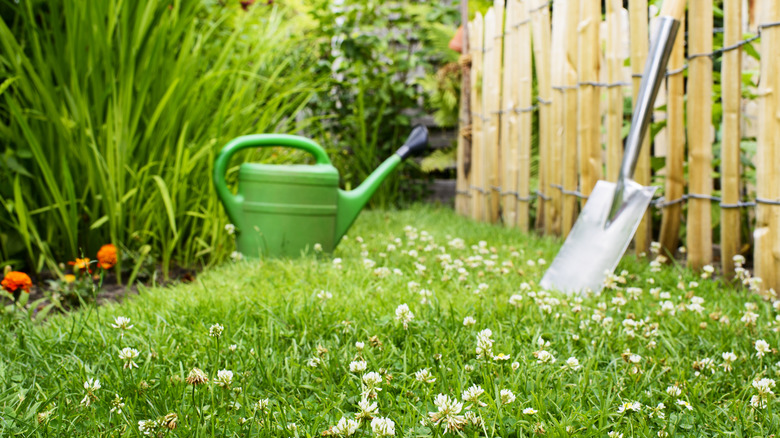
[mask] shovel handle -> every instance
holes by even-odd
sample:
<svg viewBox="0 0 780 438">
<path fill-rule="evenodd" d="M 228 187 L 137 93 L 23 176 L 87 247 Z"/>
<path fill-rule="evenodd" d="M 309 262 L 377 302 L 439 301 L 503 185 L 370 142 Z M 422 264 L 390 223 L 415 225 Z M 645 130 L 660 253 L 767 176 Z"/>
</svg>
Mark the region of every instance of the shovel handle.
<svg viewBox="0 0 780 438">
<path fill-rule="evenodd" d="M 666 67 L 680 24 L 679 17 L 665 14 L 658 19 L 658 27 L 653 39 L 649 54 L 642 77 L 638 95 L 634 109 L 630 130 L 626 141 L 624 155 L 612 202 L 607 219 L 608 226 L 623 208 L 625 199 L 625 192 L 628 181 L 632 180 L 639 157 L 642 144 L 650 123 L 654 102 L 664 78 Z M 681 0 L 666 0 L 665 9 L 670 14 L 677 14 L 681 17 L 684 10 L 685 1 Z"/>
<path fill-rule="evenodd" d="M 682 19 L 685 11 L 686 4 L 686 0 L 665 0 L 662 6 L 660 16 L 666 16 L 671 17 L 679 21 Z"/>
</svg>

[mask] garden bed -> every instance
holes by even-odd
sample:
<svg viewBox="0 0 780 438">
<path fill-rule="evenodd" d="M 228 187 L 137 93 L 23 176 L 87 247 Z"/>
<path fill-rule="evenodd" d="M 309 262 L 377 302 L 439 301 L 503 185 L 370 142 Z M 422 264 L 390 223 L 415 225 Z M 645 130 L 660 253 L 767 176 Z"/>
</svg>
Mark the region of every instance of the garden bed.
<svg viewBox="0 0 780 438">
<path fill-rule="evenodd" d="M 124 302 L 53 316 L 41 325 L 5 315 L 0 354 L 1 395 L 0 435 L 51 436 L 239 436 L 340 436 L 380 436 L 393 430 L 395 436 L 438 436 L 462 433 L 466 436 L 713 436 L 767 436 L 780 428 L 773 385 L 780 366 L 777 312 L 770 302 L 722 280 L 705 279 L 675 264 L 658 269 L 628 256 L 622 263 L 611 288 L 596 296 L 577 298 L 541 290 L 535 286 L 560 244 L 491 225 L 473 223 L 448 211 L 420 207 L 401 212 L 365 212 L 333 255 L 316 254 L 302 259 L 230 263 L 201 273 L 195 283 L 141 290 Z"/>
</svg>

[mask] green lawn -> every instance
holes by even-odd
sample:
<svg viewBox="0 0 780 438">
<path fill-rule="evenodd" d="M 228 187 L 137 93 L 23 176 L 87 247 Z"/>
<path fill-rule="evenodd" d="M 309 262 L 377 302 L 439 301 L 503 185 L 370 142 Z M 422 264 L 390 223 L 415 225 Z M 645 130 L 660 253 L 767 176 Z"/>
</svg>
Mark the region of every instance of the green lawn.
<svg viewBox="0 0 780 438">
<path fill-rule="evenodd" d="M 545 436 L 767 436 L 780 430 L 772 385 L 780 369 L 777 310 L 757 296 L 671 265 L 653 274 L 648 263 L 627 258 L 617 271 L 627 270 L 619 287 L 582 300 L 535 288 L 559 243 L 460 218 L 449 211 L 418 207 L 402 212 L 364 212 L 333 256 L 314 254 L 296 261 L 234 262 L 201 274 L 193 284 L 146 290 L 123 303 L 54 317 L 40 326 L 4 314 L 0 354 L 0 436 L 144 436 L 299 436 L 348 435 L 359 424 L 346 421 L 362 417 L 354 436 L 379 436 L 383 433 L 409 437 L 453 435 L 498 437 Z M 113 328 L 119 316 L 129 318 L 132 329 Z M 732 351 L 736 360 L 723 359 Z"/>
</svg>

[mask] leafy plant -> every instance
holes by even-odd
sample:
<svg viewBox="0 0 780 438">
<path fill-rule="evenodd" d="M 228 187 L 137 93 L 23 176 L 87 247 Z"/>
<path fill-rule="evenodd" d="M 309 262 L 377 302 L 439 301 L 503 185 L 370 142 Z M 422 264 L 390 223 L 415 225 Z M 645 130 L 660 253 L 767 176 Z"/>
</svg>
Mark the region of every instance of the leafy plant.
<svg viewBox="0 0 780 438">
<path fill-rule="evenodd" d="M 295 119 L 321 83 L 306 67 L 312 62 L 297 40 L 295 13 L 258 3 L 244 10 L 237 4 L 151 0 L 132 2 L 113 0 L 87 2 L 47 1 L 4 2 L 0 29 L 0 142 L 3 148 L 0 165 L 0 263 L 61 272 L 54 260 L 71 259 L 81 252 L 92 253 L 101 242 L 110 241 L 139 248 L 149 245 L 152 253 L 160 255 L 166 275 L 172 264 L 206 264 L 225 258 L 231 249 L 223 229 L 226 219 L 209 181 L 216 152 L 230 139 L 241 134 L 300 130 L 302 119 Z"/>
<path fill-rule="evenodd" d="M 346 0 L 338 5 L 322 0 L 315 0 L 310 13 L 317 24 L 317 74 L 331 76 L 327 89 L 317 95 L 310 108 L 313 114 L 327 116 L 319 122 L 320 137 L 335 158 L 334 163 L 340 170 L 347 189 L 356 186 L 402 144 L 409 131 L 412 118 L 420 113 L 422 94 L 416 80 L 427 71 L 434 71 L 440 57 L 427 38 L 432 34 L 430 23 L 453 23 L 458 14 L 454 8 L 433 3 L 415 1 L 395 2 L 383 2 L 372 0 Z M 378 206 L 396 205 L 404 201 L 404 194 L 412 191 L 412 185 L 402 186 L 401 181 L 408 180 L 413 172 L 408 165 L 388 178 L 373 197 L 372 204 Z"/>
</svg>

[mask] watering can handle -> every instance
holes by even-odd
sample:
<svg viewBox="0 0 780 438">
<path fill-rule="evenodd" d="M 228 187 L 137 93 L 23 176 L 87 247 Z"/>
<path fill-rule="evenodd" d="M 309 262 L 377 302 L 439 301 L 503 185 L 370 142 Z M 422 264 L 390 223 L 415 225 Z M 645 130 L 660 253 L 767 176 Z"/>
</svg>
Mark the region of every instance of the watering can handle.
<svg viewBox="0 0 780 438">
<path fill-rule="evenodd" d="M 331 164 L 330 160 L 322 147 L 315 142 L 305 137 L 281 134 L 254 134 L 235 138 L 226 144 L 217 157 L 214 168 L 213 179 L 217 194 L 221 199 L 232 223 L 241 229 L 241 206 L 243 199 L 240 195 L 233 195 L 228 188 L 225 180 L 225 176 L 231 157 L 238 151 L 249 148 L 264 147 L 287 147 L 299 149 L 308 152 L 314 156 L 317 164 Z"/>
</svg>

